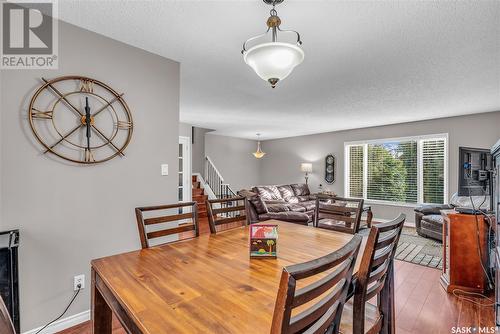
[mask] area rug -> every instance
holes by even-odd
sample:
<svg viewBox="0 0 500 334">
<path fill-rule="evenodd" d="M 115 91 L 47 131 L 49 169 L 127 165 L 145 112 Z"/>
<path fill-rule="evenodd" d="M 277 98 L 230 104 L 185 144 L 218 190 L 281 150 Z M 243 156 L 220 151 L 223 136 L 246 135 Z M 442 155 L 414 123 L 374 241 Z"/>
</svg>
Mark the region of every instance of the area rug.
<svg viewBox="0 0 500 334">
<path fill-rule="evenodd" d="M 400 238 L 396 252 L 396 259 L 429 267 L 442 269 L 442 258 L 443 246 L 441 242 L 429 238 L 425 238 L 418 235 L 415 228 L 409 227 L 404 227 Z"/>
<path fill-rule="evenodd" d="M 396 252 L 396 259 L 429 267 L 440 269 L 442 269 L 442 258 L 443 246 L 441 242 L 429 238 L 425 238 L 418 235 L 415 228 L 405 226 L 402 231 Z M 360 234 L 368 236 L 369 230 L 365 228 L 360 230 Z"/>
</svg>

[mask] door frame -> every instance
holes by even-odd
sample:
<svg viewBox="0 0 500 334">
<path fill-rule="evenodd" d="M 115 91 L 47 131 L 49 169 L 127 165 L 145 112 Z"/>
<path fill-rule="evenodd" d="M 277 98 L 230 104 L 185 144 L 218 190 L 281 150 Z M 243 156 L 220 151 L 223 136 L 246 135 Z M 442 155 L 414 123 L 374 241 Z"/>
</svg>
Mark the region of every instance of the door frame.
<svg viewBox="0 0 500 334">
<path fill-rule="evenodd" d="M 192 152 L 191 142 L 191 138 L 184 136 L 179 136 L 179 144 L 183 144 L 183 159 L 182 157 L 183 167 L 183 198 L 180 202 L 188 202 L 192 201 L 192 183 L 191 178 L 192 172 L 191 168 L 192 162 L 192 157 L 191 150 Z"/>
</svg>

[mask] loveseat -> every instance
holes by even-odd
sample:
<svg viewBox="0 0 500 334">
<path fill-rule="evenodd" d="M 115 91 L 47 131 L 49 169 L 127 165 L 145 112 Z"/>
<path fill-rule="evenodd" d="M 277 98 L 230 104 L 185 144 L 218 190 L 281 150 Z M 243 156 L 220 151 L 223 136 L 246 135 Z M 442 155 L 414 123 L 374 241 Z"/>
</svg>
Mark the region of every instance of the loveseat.
<svg viewBox="0 0 500 334">
<path fill-rule="evenodd" d="M 307 184 L 292 184 L 288 185 L 278 185 L 256 186 L 250 190 L 246 189 L 239 190 L 238 194 L 245 197 L 248 202 L 246 213 L 250 223 L 254 223 L 271 219 L 275 219 L 287 221 L 295 223 L 307 224 L 313 220 L 315 209 L 315 195 L 311 194 Z"/>
<path fill-rule="evenodd" d="M 431 238 L 437 240 L 442 241 L 443 218 L 441 214 L 441 210 L 446 210 L 453 209 L 454 207 L 453 205 L 428 205 L 422 206 L 415 208 L 415 222 L 417 234 L 421 236 Z"/>
</svg>

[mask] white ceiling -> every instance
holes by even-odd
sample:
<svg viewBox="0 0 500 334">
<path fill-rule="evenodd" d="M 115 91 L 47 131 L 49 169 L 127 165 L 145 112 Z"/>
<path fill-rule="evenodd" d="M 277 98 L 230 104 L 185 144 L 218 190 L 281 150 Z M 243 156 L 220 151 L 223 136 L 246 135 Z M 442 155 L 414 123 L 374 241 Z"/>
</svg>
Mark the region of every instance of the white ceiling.
<svg viewBox="0 0 500 334">
<path fill-rule="evenodd" d="M 240 53 L 242 43 L 248 38 L 264 32 L 269 7 L 259 0 L 247 1 L 104 1 L 60 0 L 59 5 L 60 19 L 177 61 L 181 62 L 181 122 L 214 129 L 220 134 L 254 139 L 257 132 L 267 139 L 451 116 L 500 110 L 500 1 L 310 1 L 287 0 L 277 7 L 284 28 L 298 30 L 302 35 L 305 61 L 274 90 L 245 64 Z"/>
</svg>

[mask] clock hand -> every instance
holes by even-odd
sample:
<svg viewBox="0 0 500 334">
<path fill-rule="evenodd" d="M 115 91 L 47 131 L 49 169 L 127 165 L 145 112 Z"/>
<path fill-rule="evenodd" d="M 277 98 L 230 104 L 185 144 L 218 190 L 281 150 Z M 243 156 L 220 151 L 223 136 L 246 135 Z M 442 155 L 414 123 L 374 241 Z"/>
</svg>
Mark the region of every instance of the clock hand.
<svg viewBox="0 0 500 334">
<path fill-rule="evenodd" d="M 46 79 L 42 77 L 42 79 L 53 92 L 58 96 L 69 106 L 72 111 L 77 113 L 77 115 L 84 116 L 84 114 L 73 105 L 65 96 Z M 107 140 L 108 140 L 109 144 L 115 148 L 118 151 L 119 155 L 124 155 L 122 151 L 119 149 L 112 143 L 111 143 L 107 137 L 105 137 L 101 130 L 99 130 L 96 126 L 91 124 L 91 127 L 102 137 Z M 123 94 L 123 93 L 118 96 L 118 98 L 114 99 L 108 103 L 105 107 L 98 111 L 100 112 L 105 109 L 105 108 L 116 100 L 118 100 Z"/>
<path fill-rule="evenodd" d="M 87 144 L 87 148 L 90 152 L 90 146 L 91 128 L 91 118 L 90 109 L 88 101 L 88 97 L 86 97 L 85 116 L 86 130 Z"/>
</svg>

